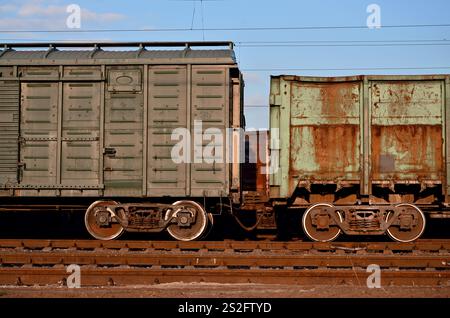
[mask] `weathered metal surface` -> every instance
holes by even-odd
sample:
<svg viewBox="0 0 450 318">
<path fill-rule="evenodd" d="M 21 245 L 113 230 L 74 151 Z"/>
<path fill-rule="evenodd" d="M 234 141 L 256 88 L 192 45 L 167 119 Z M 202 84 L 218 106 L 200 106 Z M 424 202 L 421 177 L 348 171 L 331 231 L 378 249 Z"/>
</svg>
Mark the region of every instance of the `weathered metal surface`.
<svg viewBox="0 0 450 318">
<path fill-rule="evenodd" d="M 407 180 L 413 182 L 420 182 L 424 180 L 435 180 L 441 182 L 444 174 L 443 165 L 443 121 L 442 117 L 443 99 L 443 81 L 392 81 L 388 82 L 372 81 L 371 86 L 371 124 L 372 147 L 371 151 L 372 165 L 372 181 L 393 180 Z"/>
<path fill-rule="evenodd" d="M 226 129 L 230 127 L 230 83 L 229 72 L 223 67 L 210 67 L 192 66 L 192 101 L 190 129 L 192 138 L 192 145 L 201 147 L 203 153 L 200 158 L 194 148 L 193 162 L 190 166 L 191 172 L 191 195 L 196 196 L 221 196 L 228 195 L 230 185 L 229 172 L 229 165 L 224 163 L 228 156 L 229 150 L 226 146 Z M 195 123 L 202 122 L 202 128 L 201 132 L 203 136 L 195 136 Z M 212 140 L 218 148 L 212 151 L 206 151 L 206 147 Z M 221 134 L 222 138 L 217 138 L 213 130 Z M 215 155 L 220 160 L 214 160 Z"/>
<path fill-rule="evenodd" d="M 108 77 L 107 89 L 105 93 L 105 140 L 104 149 L 110 149 L 115 154 L 108 154 L 105 150 L 102 156 L 104 159 L 104 173 L 105 195 L 110 196 L 122 195 L 125 196 L 138 196 L 142 194 L 142 181 L 143 164 L 142 160 L 143 144 L 143 113 L 142 72 L 142 68 L 138 67 L 132 67 L 123 66 L 119 67 L 111 67 L 107 69 Z M 127 79 L 126 86 L 117 82 L 120 76 Z"/>
<path fill-rule="evenodd" d="M 187 66 L 160 66 L 149 68 L 149 81 L 148 85 L 149 97 L 148 132 L 148 195 L 164 195 L 169 193 L 173 195 L 185 196 L 189 194 L 186 171 L 188 167 L 187 163 L 176 164 L 171 158 L 171 151 L 176 142 L 171 140 L 172 129 L 187 127 L 188 120 L 187 115 Z"/>
<path fill-rule="evenodd" d="M 268 172 L 269 156 L 269 151 L 268 147 L 269 137 L 268 131 L 262 130 L 256 131 L 245 131 L 245 162 L 242 167 L 242 189 L 245 191 L 255 191 L 264 196 L 268 196 L 268 190 L 269 176 Z"/>
<path fill-rule="evenodd" d="M 449 268 L 449 242 L 440 240 L 411 243 L 351 243 L 341 242 L 333 243 L 287 242 L 175 242 L 123 241 L 107 242 L 79 240 L 75 241 L 11 240 L 0 240 L 0 262 L 5 265 L 0 271 L 0 282 L 4 285 L 56 284 L 65 281 L 67 274 L 64 265 L 77 264 L 81 266 L 83 285 L 139 284 L 148 283 L 205 281 L 229 283 L 234 282 L 247 282 L 298 284 L 365 284 L 367 278 L 370 274 L 364 269 L 371 264 L 379 264 L 383 269 L 383 282 L 398 285 L 447 285 L 450 278 Z"/>
<path fill-rule="evenodd" d="M 233 49 L 198 50 L 189 48 L 201 44 L 191 43 L 181 50 L 161 51 L 148 51 L 144 48 L 148 43 L 133 51 L 56 51 L 4 51 L 0 58 L 0 91 L 9 92 L 9 80 L 21 86 L 21 96 L 14 99 L 21 111 L 20 126 L 20 144 L 15 136 L 15 146 L 20 145 L 20 156 L 6 172 L 0 174 L 0 187 L 8 180 L 8 185 L 1 195 L 30 196 L 118 196 L 143 197 L 227 196 L 232 181 L 231 170 L 228 163 L 223 162 L 231 153 L 224 141 L 214 140 L 223 149 L 222 160 L 211 162 L 206 153 L 196 163 L 193 147 L 200 147 L 203 152 L 210 136 L 204 132 L 212 127 L 226 136 L 225 130 L 229 127 L 239 128 L 242 122 L 239 117 L 233 121 L 232 113 L 241 114 L 242 79 L 236 67 Z M 186 128 L 190 135 L 190 162 L 178 164 L 172 160 L 171 151 L 176 141 L 170 139 L 175 128 Z M 202 136 L 196 139 L 194 131 L 194 121 L 202 121 Z M 8 113 L 1 119 L 20 119 Z M 7 158 L 19 156 L 17 148 Z M 234 175 L 234 183 L 239 184 L 239 175 Z M 166 45 L 179 47 L 179 42 Z M 63 44 L 65 48 L 77 45 Z M 210 43 L 213 47 L 221 43 Z M 19 121 L 15 127 L 19 131 Z"/>
<path fill-rule="evenodd" d="M 395 191 L 395 184 L 419 184 L 420 191 L 441 183 L 445 192 L 447 179 L 445 165 L 445 134 L 446 129 L 445 111 L 449 108 L 445 84 L 448 80 L 448 76 L 370 76 L 329 78 L 284 76 L 272 77 L 271 90 L 271 130 L 280 128 L 280 138 L 279 145 L 272 139 L 271 150 L 280 153 L 280 169 L 270 180 L 272 198 L 290 198 L 297 187 L 303 188 L 309 191 L 312 184 L 334 184 L 336 191 L 351 184 L 361 187 L 354 195 L 372 195 L 374 185 L 388 186 L 391 191 Z M 331 193 L 330 202 L 339 199 Z M 315 195 L 321 193 L 310 193 L 310 200 Z M 306 197 L 299 200 L 307 204 Z"/>
<path fill-rule="evenodd" d="M 294 192 L 300 182 L 317 183 L 330 181 L 337 182 L 359 182 L 360 176 L 360 119 L 361 97 L 361 84 L 355 81 L 343 82 L 285 81 L 282 77 L 280 82 L 275 84 L 281 88 L 277 91 L 281 96 L 286 95 L 289 96 L 281 101 L 281 112 L 279 125 L 281 142 L 286 138 L 289 142 L 281 147 L 280 157 L 282 178 L 280 196 L 288 196 Z M 280 120 L 284 113 L 287 113 L 284 120 Z M 288 167 L 282 165 L 288 161 Z"/>
<path fill-rule="evenodd" d="M 99 152 L 100 148 L 99 144 L 100 116 L 100 83 L 63 83 L 62 129 L 61 152 L 61 184 L 74 184 L 97 185 L 99 182 Z"/>
<path fill-rule="evenodd" d="M 0 51 L 0 65 L 16 64 L 35 65 L 72 65 L 75 59 L 79 65 L 112 64 L 120 64 L 124 65 L 131 64 L 170 64 L 174 65 L 179 64 L 236 64 L 236 60 L 233 49 L 233 43 L 228 42 L 143 42 L 122 43 L 55 43 L 51 44 L 47 43 L 18 43 L 0 44 L 1 47 L 5 47 L 4 51 Z M 228 46 L 228 49 L 216 49 L 212 50 L 198 49 L 191 49 L 191 47 L 209 47 Z M 124 47 L 133 48 L 133 50 L 124 50 L 116 51 L 110 50 L 102 50 L 106 47 L 111 48 Z M 171 50 L 166 50 L 162 49 L 156 50 L 146 48 L 157 47 L 163 48 L 170 47 L 181 47 L 185 49 Z M 43 47 L 48 49 L 35 50 L 15 50 L 15 48 L 41 48 Z M 59 50 L 58 47 L 68 47 L 73 50 Z M 81 50 L 77 48 L 91 48 Z"/>
<path fill-rule="evenodd" d="M 215 252 L 236 252 L 240 253 L 252 250 L 256 252 L 266 251 L 278 253 L 289 253 L 294 254 L 316 252 L 330 252 L 337 253 L 341 252 L 356 253 L 360 253 L 364 252 L 371 253 L 397 254 L 400 252 L 411 252 L 416 251 L 448 254 L 450 251 L 450 241 L 438 239 L 420 239 L 414 242 L 405 243 L 391 242 L 318 242 L 296 241 L 285 242 L 275 241 L 200 241 L 181 242 L 179 241 L 157 241 L 147 240 L 143 241 L 129 240 L 104 241 L 94 240 L 47 240 L 25 239 L 0 239 L 0 248 L 5 249 L 43 250 L 54 249 L 58 250 L 62 249 L 81 250 L 108 249 L 125 251 L 129 249 L 140 251 L 154 252 L 162 250 L 170 250 L 202 253 L 206 251 Z"/>
<path fill-rule="evenodd" d="M 57 134 L 58 122 L 58 83 L 53 82 L 41 83 L 32 82 L 21 84 L 21 112 L 20 135 L 20 183 L 26 185 L 57 185 L 57 164 L 56 155 L 58 148 L 58 138 Z M 55 190 L 43 190 L 38 194 L 45 195 L 55 195 Z M 22 190 L 22 194 L 29 194 L 29 190 Z"/>
<path fill-rule="evenodd" d="M 448 271 L 450 266 L 446 264 L 450 260 L 450 256 L 436 255 L 431 254 L 402 256 L 392 255 L 385 255 L 381 253 L 357 255 L 356 253 L 344 255 L 338 254 L 309 255 L 305 253 L 295 255 L 284 253 L 275 254 L 270 252 L 260 253 L 256 255 L 251 253 L 234 253 L 206 252 L 202 254 L 189 252 L 180 253 L 176 251 L 162 254 L 158 251 L 142 253 L 129 251 L 113 252 L 109 250 L 98 251 L 28 251 L 15 251 L 0 251 L 1 263 L 6 265 L 21 264 L 32 264 L 38 266 L 61 264 L 67 265 L 74 264 L 82 265 L 115 266 L 123 265 L 136 266 L 176 266 L 185 267 L 190 266 L 215 268 L 224 267 L 232 268 L 243 267 L 267 268 L 274 267 L 295 267 L 299 268 L 304 267 L 315 268 L 319 267 L 338 268 L 366 267 L 373 263 L 385 268 L 397 266 L 404 269 L 435 268 Z"/>
<path fill-rule="evenodd" d="M 18 171 L 17 169 L 18 153 L 19 121 L 19 81 L 0 81 L 0 164 L 0 188 L 5 184 L 13 184 L 17 182 L 17 177 Z"/>
</svg>

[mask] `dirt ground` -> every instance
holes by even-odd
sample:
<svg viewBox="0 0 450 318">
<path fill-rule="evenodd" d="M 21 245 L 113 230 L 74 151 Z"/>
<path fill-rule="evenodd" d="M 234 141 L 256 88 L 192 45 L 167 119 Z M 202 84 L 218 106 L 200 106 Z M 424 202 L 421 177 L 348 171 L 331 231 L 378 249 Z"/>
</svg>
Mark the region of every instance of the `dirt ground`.
<svg viewBox="0 0 450 318">
<path fill-rule="evenodd" d="M 0 298 L 150 298 L 257 298 L 375 298 L 450 298 L 450 286 L 432 287 L 407 287 L 391 286 L 378 289 L 369 289 L 364 286 L 307 286 L 252 284 L 225 284 L 203 283 L 171 283 L 148 286 L 106 287 L 84 287 L 77 289 L 71 289 L 59 286 L 42 286 L 22 287 L 0 286 Z"/>
</svg>

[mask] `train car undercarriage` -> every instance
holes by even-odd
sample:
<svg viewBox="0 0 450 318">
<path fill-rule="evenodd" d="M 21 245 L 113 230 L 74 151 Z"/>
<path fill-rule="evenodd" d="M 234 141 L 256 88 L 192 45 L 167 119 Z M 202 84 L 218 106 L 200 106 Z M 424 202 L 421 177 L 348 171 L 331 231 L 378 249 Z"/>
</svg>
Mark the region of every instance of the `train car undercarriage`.
<svg viewBox="0 0 450 318">
<path fill-rule="evenodd" d="M 170 204 L 148 203 L 134 203 L 120 204 L 114 201 L 97 201 L 91 204 L 87 210 L 85 216 L 85 225 L 88 232 L 95 238 L 101 240 L 109 240 L 117 238 L 125 231 L 132 232 L 146 232 L 150 233 L 161 232 L 165 230 L 176 240 L 185 241 L 189 241 L 199 239 L 203 235 L 208 233 L 208 228 L 213 225 L 213 219 L 211 214 L 206 212 L 204 208 L 198 203 L 193 201 L 184 200 Z"/>
</svg>

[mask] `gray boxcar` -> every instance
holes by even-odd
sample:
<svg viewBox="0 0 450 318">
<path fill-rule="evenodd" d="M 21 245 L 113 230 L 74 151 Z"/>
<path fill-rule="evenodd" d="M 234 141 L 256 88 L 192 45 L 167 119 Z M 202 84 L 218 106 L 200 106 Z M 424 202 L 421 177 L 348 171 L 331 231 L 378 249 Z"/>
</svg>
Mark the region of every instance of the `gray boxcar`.
<svg viewBox="0 0 450 318">
<path fill-rule="evenodd" d="M 178 231 L 173 237 L 186 240 L 199 237 L 205 226 L 193 231 L 200 215 L 208 208 L 199 204 L 207 198 L 212 205 L 216 199 L 229 197 L 234 192 L 239 193 L 239 166 L 222 162 L 174 163 L 170 155 L 175 142 L 171 137 L 174 128 L 185 128 L 192 133 L 190 142 L 193 147 L 196 141 L 192 130 L 196 121 L 202 121 L 202 131 L 214 127 L 224 133 L 227 128 L 240 129 L 242 122 L 242 78 L 235 59 L 232 43 L 226 42 L 169 43 L 35 44 L 6 44 L 0 55 L 0 191 L 4 205 L 13 203 L 12 198 L 46 198 L 89 197 L 91 202 L 98 200 L 86 212 L 86 225 L 93 236 L 100 239 L 110 239 L 118 236 L 125 229 L 133 231 L 157 231 L 168 227 Z M 113 198 L 127 198 L 128 202 L 140 202 L 130 198 L 155 198 L 154 204 L 120 205 Z M 224 148 L 224 156 L 230 156 L 229 149 L 240 149 L 236 143 Z M 106 47 L 132 47 L 138 47 L 132 50 L 114 50 Z M 199 49 L 195 46 L 221 46 L 225 48 Z M 166 49 L 178 46 L 182 49 Z"/>
</svg>

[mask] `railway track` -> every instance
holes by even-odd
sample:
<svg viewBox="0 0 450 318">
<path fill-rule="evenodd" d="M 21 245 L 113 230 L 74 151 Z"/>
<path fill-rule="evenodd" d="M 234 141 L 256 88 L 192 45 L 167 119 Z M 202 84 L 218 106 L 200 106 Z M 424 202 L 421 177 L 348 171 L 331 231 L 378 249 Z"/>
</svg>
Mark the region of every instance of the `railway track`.
<svg viewBox="0 0 450 318">
<path fill-rule="evenodd" d="M 374 264 L 380 266 L 382 285 L 407 286 L 450 286 L 450 240 L 422 240 L 412 243 L 396 243 L 334 242 L 330 243 L 254 241 L 250 242 L 228 241 L 215 242 L 133 241 L 53 240 L 0 240 L 0 285 L 65 285 L 68 275 L 67 266 L 75 264 L 81 267 L 81 286 L 141 285 L 175 282 L 259 283 L 275 284 L 342 285 L 358 285 L 365 286 L 367 278 L 370 274 L 366 270 L 369 265 Z"/>
</svg>

